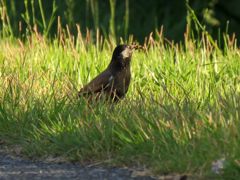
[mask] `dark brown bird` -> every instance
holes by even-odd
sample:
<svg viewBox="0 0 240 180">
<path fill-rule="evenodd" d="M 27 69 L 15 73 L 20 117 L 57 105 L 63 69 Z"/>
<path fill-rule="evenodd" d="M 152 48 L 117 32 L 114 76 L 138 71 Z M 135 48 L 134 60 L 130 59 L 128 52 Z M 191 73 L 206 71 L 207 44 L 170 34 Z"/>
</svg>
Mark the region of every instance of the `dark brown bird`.
<svg viewBox="0 0 240 180">
<path fill-rule="evenodd" d="M 115 49 L 113 53 L 111 61 L 107 68 L 86 85 L 79 91 L 79 96 L 89 97 L 93 97 L 97 99 L 102 96 L 103 96 L 109 100 L 109 99 L 115 101 L 115 102 L 123 98 L 127 92 L 129 87 L 131 77 L 130 66 L 132 54 L 134 49 L 136 49 L 140 46 L 136 45 L 118 45 Z"/>
</svg>

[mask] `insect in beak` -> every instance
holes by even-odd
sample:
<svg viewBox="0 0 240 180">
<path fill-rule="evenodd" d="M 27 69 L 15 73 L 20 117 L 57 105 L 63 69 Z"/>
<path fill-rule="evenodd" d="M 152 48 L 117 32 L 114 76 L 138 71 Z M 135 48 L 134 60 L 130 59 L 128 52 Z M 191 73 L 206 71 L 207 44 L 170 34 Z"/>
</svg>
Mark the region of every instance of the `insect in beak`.
<svg viewBox="0 0 240 180">
<path fill-rule="evenodd" d="M 134 43 L 135 44 L 130 45 L 129 48 L 129 49 L 134 50 L 144 50 L 146 49 L 142 46 Z"/>
</svg>

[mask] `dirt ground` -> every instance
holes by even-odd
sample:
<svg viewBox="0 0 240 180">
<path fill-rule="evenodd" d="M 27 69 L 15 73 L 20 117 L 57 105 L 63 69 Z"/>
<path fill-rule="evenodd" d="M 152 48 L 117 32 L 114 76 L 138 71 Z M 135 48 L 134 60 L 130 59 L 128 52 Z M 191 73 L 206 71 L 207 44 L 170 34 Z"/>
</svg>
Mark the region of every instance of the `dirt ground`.
<svg viewBox="0 0 240 180">
<path fill-rule="evenodd" d="M 137 176 L 136 171 L 125 168 L 118 168 L 112 167 L 110 168 L 106 167 L 102 167 L 98 165 L 94 166 L 87 166 L 85 167 L 79 164 L 69 163 L 66 162 L 62 163 L 50 162 L 38 161 L 34 161 L 12 155 L 3 151 L 0 151 L 0 179 L 42 179 L 46 180 L 51 179 L 79 179 L 90 180 L 94 179 L 103 180 L 149 180 L 157 179 L 152 177 L 148 176 L 141 175 L 141 173 Z"/>
<path fill-rule="evenodd" d="M 45 160 L 33 160 L 22 157 L 21 148 L 5 146 L 0 141 L 0 180 L 22 180 L 20 179 L 29 180 L 41 179 L 48 180 L 53 180 L 55 179 L 59 180 L 63 179 L 74 180 L 76 179 L 81 180 L 153 180 L 157 179 L 162 180 L 190 180 L 196 178 L 191 178 L 191 176 L 174 174 L 170 175 L 164 175 L 154 176 L 152 172 L 151 172 L 145 168 L 140 167 L 136 168 L 137 167 L 132 168 L 108 167 L 100 163 L 98 163 L 87 165 L 82 165 L 79 163 L 72 163 L 65 160 L 54 158 L 48 158 Z"/>
</svg>

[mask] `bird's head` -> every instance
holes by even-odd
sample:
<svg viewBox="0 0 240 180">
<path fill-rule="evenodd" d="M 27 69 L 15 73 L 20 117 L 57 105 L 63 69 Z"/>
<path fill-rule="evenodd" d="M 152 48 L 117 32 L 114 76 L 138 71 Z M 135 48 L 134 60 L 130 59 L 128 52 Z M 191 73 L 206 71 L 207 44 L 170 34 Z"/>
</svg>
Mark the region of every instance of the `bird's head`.
<svg viewBox="0 0 240 180">
<path fill-rule="evenodd" d="M 134 49 L 136 49 L 135 45 L 128 45 L 124 44 L 122 45 L 118 45 L 114 50 L 112 57 L 111 65 L 116 65 L 120 67 L 123 67 L 129 64 L 131 60 L 132 54 Z"/>
<path fill-rule="evenodd" d="M 131 59 L 132 53 L 133 52 L 131 46 L 127 45 L 123 44 L 125 45 L 119 45 L 114 49 L 113 56 L 112 58 L 114 59 L 129 60 Z"/>
</svg>

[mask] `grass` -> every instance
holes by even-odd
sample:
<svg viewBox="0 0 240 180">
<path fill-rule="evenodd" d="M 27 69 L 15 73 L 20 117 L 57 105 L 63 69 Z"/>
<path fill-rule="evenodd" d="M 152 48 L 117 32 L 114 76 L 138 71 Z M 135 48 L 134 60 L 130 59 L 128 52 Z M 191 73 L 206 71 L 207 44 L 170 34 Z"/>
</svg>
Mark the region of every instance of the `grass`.
<svg viewBox="0 0 240 180">
<path fill-rule="evenodd" d="M 19 145 L 22 149 L 22 153 L 33 158 L 53 156 L 62 157 L 70 161 L 78 161 L 84 163 L 101 162 L 112 165 L 128 166 L 143 165 L 157 173 L 187 173 L 203 177 L 212 177 L 235 179 L 240 176 L 240 131 L 239 127 L 240 105 L 240 52 L 234 40 L 226 35 L 225 42 L 225 48 L 222 52 L 212 44 L 204 34 L 200 41 L 195 42 L 187 37 L 183 43 L 177 44 L 167 44 L 161 36 L 156 41 L 150 36 L 145 45 L 148 49 L 146 53 L 142 52 L 135 52 L 132 59 L 132 79 L 129 91 L 125 99 L 118 104 L 114 105 L 105 104 L 101 102 L 89 105 L 82 99 L 76 99 L 77 90 L 104 69 L 109 63 L 113 49 L 115 45 L 110 41 L 98 39 L 96 43 L 92 42 L 89 37 L 83 39 L 80 32 L 76 38 L 62 34 L 50 41 L 36 32 L 26 38 L 25 42 L 12 38 L 5 37 L 0 43 L 0 138 L 8 145 Z M 226 159 L 225 166 L 222 174 L 218 175 L 211 173 L 211 162 L 222 158 Z"/>
</svg>

